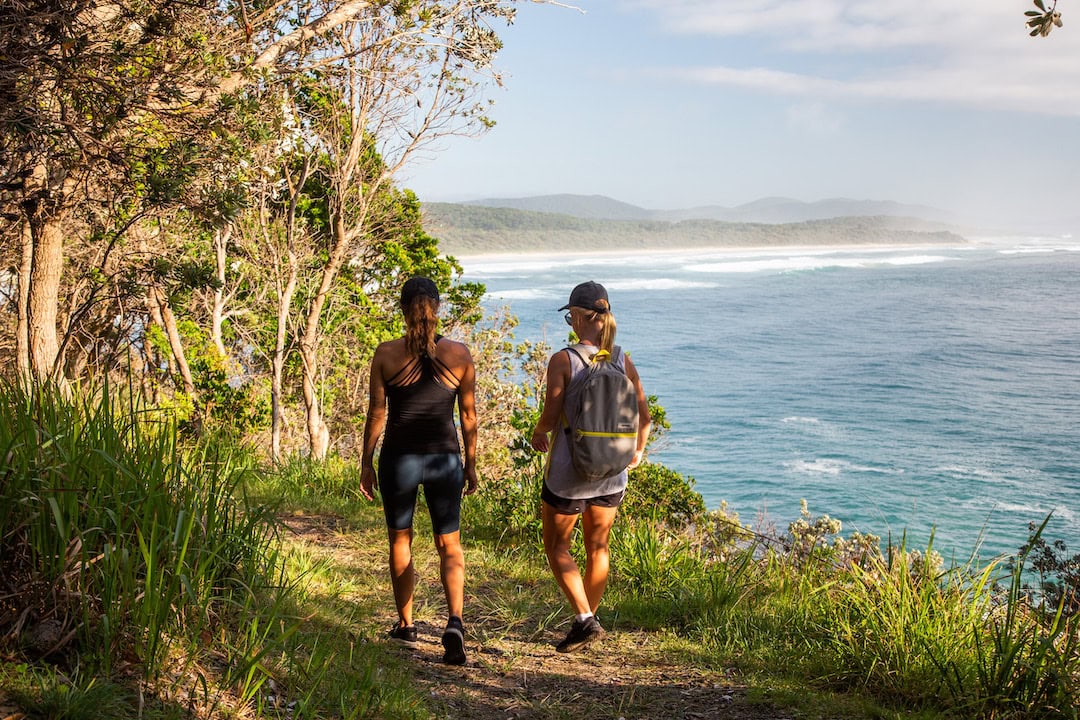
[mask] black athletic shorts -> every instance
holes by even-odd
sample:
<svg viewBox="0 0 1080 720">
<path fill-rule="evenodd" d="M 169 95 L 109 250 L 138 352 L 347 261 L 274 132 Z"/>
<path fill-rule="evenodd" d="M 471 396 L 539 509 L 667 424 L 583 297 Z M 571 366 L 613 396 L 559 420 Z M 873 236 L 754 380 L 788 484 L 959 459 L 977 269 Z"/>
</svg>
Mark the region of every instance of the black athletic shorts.
<svg viewBox="0 0 1080 720">
<path fill-rule="evenodd" d="M 460 511 L 464 481 L 464 471 L 459 454 L 455 453 L 437 454 L 407 454 L 380 459 L 378 470 L 379 489 L 381 494 L 384 513 L 388 527 L 395 530 L 411 529 L 419 487 L 423 485 L 425 498 L 431 519 L 434 533 L 440 535 L 452 533 L 460 529 Z"/>
<path fill-rule="evenodd" d="M 558 513 L 572 515 L 580 514 L 589 506 L 609 507 L 614 508 L 621 504 L 625 491 L 595 497 L 579 499 L 570 499 L 559 496 L 552 492 L 545 483 L 542 490 L 541 499 L 550 506 Z"/>
</svg>

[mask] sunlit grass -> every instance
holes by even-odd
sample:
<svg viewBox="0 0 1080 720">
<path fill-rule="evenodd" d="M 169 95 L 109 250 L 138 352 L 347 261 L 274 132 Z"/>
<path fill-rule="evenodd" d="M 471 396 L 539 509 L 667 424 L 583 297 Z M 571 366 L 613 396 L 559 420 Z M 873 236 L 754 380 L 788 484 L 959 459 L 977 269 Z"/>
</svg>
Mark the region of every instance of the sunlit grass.
<svg viewBox="0 0 1080 720">
<path fill-rule="evenodd" d="M 299 718 L 423 718 L 446 710 L 415 681 L 416 667 L 380 640 L 395 614 L 386 563 L 386 531 L 380 508 L 358 496 L 356 465 L 339 459 L 317 464 L 298 457 L 266 470 L 241 448 L 183 444 L 168 419 L 103 393 L 28 395 L 8 386 L 0 391 L 0 451 L 6 459 L 0 507 L 0 568 L 53 602 L 51 614 L 27 605 L 21 626 L 0 628 L 6 637 L 46 637 L 48 643 L 17 648 L 27 662 L 0 665 L 0 688 L 42 717 L 93 717 L 97 709 L 116 717 L 181 718 L 190 706 L 219 717 L 280 716 Z M 843 707 L 843 713 L 884 717 L 1076 718 L 1080 676 L 1080 629 L 1069 592 L 1061 591 L 1046 604 L 1026 586 L 1028 555 L 946 567 L 931 548 L 878 547 L 872 538 L 839 539 L 839 523 L 807 513 L 774 542 L 700 516 L 691 527 L 656 501 L 621 511 L 611 538 L 612 573 L 600 616 L 611 631 L 610 650 L 649 662 L 737 673 L 766 700 L 805 709 Z M 570 612 L 547 567 L 538 532 L 539 483 L 527 473 L 519 483 L 486 488 L 465 502 L 466 622 L 476 643 L 505 650 L 475 660 L 493 672 L 508 672 L 531 644 L 552 644 L 565 630 Z M 417 620 L 439 627 L 446 617 L 429 521 L 422 503 L 416 514 Z M 566 716 L 569 710 L 552 697 L 533 708 L 542 717 Z M 632 689 L 615 700 L 634 708 Z"/>
</svg>

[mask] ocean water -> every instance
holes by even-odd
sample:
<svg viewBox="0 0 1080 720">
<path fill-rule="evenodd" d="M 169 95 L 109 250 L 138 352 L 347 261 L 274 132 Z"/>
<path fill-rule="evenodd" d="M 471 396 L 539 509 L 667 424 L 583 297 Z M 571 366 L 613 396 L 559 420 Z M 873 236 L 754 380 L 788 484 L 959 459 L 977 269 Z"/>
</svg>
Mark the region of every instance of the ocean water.
<svg viewBox="0 0 1080 720">
<path fill-rule="evenodd" d="M 618 323 L 618 341 L 632 355 L 648 393 L 657 395 L 673 428 L 651 458 L 693 478 L 710 509 L 725 503 L 744 520 L 762 529 L 787 527 L 805 498 L 812 513 L 841 519 L 845 534 L 858 529 L 923 549 L 933 534 L 935 548 L 954 561 L 1015 551 L 1026 540 L 1028 525 L 1053 513 L 1046 535 L 1066 542 L 1071 553 L 1080 552 L 1080 244 L 1070 239 L 999 238 L 952 246 L 799 248 L 461 257 L 466 279 L 486 282 L 488 308 L 507 306 L 520 320 L 515 336 L 562 346 L 568 333 L 558 309 L 575 283 L 593 278 L 607 286 Z"/>
</svg>

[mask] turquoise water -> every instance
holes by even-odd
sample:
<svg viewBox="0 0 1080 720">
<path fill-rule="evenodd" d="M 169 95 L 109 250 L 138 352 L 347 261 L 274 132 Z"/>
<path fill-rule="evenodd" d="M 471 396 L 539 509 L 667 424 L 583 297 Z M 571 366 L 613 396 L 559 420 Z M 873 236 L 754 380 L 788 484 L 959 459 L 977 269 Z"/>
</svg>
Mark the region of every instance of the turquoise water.
<svg viewBox="0 0 1080 720">
<path fill-rule="evenodd" d="M 812 512 L 841 519 L 845 533 L 858 530 L 896 539 L 906 532 L 909 544 L 923 548 L 934 530 L 936 547 L 948 557 L 962 561 L 978 547 L 981 556 L 1014 551 L 1026 540 L 1028 523 L 1054 512 L 1047 535 L 1067 541 L 1071 553 L 1080 549 L 1080 245 L 1069 240 L 999 239 L 945 247 L 798 249 L 461 258 L 467 278 L 487 283 L 489 307 L 507 305 L 520 319 L 516 337 L 563 344 L 567 333 L 558 309 L 575 283 L 591 278 L 607 285 L 619 325 L 619 342 L 630 352 L 647 388 L 666 409 L 673 429 L 652 458 L 692 477 L 710 508 L 723 502 L 758 528 L 783 527 L 798 516 L 800 499 L 806 499 Z"/>
</svg>

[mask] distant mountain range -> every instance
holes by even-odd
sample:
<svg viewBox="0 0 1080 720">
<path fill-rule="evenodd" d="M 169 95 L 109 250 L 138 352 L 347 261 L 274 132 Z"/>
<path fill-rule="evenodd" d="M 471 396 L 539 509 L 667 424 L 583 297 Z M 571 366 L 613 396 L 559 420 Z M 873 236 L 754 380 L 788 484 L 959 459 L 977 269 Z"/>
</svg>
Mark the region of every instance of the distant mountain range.
<svg viewBox="0 0 1080 720">
<path fill-rule="evenodd" d="M 425 229 L 439 239 L 443 251 L 458 255 L 509 252 L 616 250 L 703 247 L 754 247 L 844 244 L 949 244 L 966 242 L 955 226 L 947 223 L 947 212 L 933 208 L 884 202 L 837 199 L 810 203 L 784 198 L 767 198 L 733 208 L 715 206 L 676 210 L 649 210 L 605 197 L 564 194 L 512 199 L 494 199 L 460 203 L 423 203 Z"/>
<path fill-rule="evenodd" d="M 599 195 L 557 194 L 522 198 L 500 198 L 471 201 L 460 204 L 568 215 L 574 217 L 603 220 L 654 220 L 672 222 L 687 220 L 714 220 L 726 222 L 779 224 L 846 217 L 906 217 L 941 223 L 955 223 L 956 219 L 945 210 L 921 205 L 909 205 L 888 201 L 857 200 L 842 198 L 828 199 L 809 203 L 785 197 L 768 197 L 734 207 L 714 205 L 672 210 L 650 210 Z"/>
</svg>

